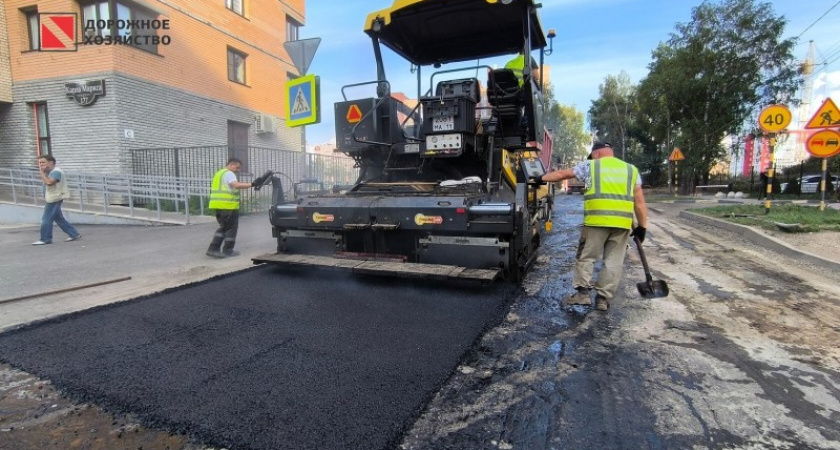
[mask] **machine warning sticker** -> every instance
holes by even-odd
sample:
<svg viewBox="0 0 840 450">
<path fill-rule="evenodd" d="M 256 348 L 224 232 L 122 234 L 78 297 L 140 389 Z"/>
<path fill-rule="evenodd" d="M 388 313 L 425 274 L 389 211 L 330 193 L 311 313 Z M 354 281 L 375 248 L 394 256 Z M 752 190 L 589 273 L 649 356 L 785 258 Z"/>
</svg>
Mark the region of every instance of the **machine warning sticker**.
<svg viewBox="0 0 840 450">
<path fill-rule="evenodd" d="M 349 108 L 347 113 L 346 118 L 349 123 L 356 123 L 360 121 L 362 117 L 362 114 L 360 109 L 356 104 L 352 104 Z"/>
<path fill-rule="evenodd" d="M 321 214 L 316 212 L 312 214 L 312 218 L 313 222 L 317 223 L 324 222 L 334 222 L 334 215 L 330 214 Z"/>
<path fill-rule="evenodd" d="M 420 226 L 429 224 L 434 225 L 439 225 L 443 223 L 443 216 L 427 216 L 421 213 L 417 213 L 414 218 L 415 223 Z"/>
</svg>

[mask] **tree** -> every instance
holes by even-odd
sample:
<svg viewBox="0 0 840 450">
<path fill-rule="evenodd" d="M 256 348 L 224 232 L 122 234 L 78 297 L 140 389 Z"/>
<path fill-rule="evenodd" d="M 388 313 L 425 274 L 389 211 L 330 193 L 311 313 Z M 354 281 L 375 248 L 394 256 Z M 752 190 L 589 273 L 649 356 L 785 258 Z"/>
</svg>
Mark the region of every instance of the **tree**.
<svg viewBox="0 0 840 450">
<path fill-rule="evenodd" d="M 649 76 L 641 82 L 640 91 L 648 116 L 655 114 L 649 108 L 656 108 L 668 115 L 668 129 L 673 142 L 681 148 L 687 159 L 680 164 L 681 173 L 692 173 L 693 177 L 681 179 L 682 192 L 687 192 L 700 181 L 707 182 L 710 169 L 724 156 L 723 138 L 728 134 L 737 134 L 745 129 L 755 129 L 754 121 L 748 120 L 755 111 L 770 103 L 789 103 L 801 81 L 792 54 L 794 39 L 782 39 L 785 19 L 775 16 L 770 3 L 757 3 L 753 0 L 725 0 L 717 5 L 707 0 L 692 10 L 692 22 L 678 24 L 667 44 L 662 44 L 654 51 Z"/>
<path fill-rule="evenodd" d="M 546 125 L 552 132 L 554 139 L 554 145 L 552 157 L 552 164 L 562 167 L 566 167 L 586 156 L 586 146 L 590 139 L 584 128 L 584 113 L 572 107 L 560 104 L 555 101 L 552 88 L 548 87 L 546 94 L 548 108 L 545 119 Z"/>
<path fill-rule="evenodd" d="M 573 107 L 560 104 L 555 100 L 553 86 L 548 86 L 544 92 L 547 108 L 544 120 L 547 128 L 551 130 L 554 141 L 554 147 L 552 157 L 552 165 L 567 166 L 572 162 L 586 156 L 586 146 L 590 139 L 584 128 L 584 114 Z"/>
<path fill-rule="evenodd" d="M 630 147 L 628 129 L 632 126 L 631 122 L 635 110 L 634 99 L 636 88 L 625 71 L 621 71 L 618 76 L 608 75 L 599 87 L 600 97 L 593 102 L 589 110 L 590 128 L 597 133 L 598 138 L 611 143 L 617 156 L 624 159 Z"/>
</svg>

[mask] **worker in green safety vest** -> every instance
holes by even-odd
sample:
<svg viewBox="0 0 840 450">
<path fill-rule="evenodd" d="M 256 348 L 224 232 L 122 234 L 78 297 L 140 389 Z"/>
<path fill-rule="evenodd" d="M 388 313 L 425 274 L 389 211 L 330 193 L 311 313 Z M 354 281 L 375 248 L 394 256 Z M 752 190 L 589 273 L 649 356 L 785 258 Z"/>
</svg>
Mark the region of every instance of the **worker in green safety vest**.
<svg viewBox="0 0 840 450">
<path fill-rule="evenodd" d="M 513 71 L 517 78 L 521 87 L 524 83 L 524 76 L 525 58 L 524 54 L 521 53 L 506 63 L 505 68 Z M 537 86 L 539 87 L 539 67 L 535 60 L 532 56 L 530 59 L 531 63 L 531 75 L 534 79 Z"/>
<path fill-rule="evenodd" d="M 240 190 L 252 188 L 256 182 L 241 182 L 237 180 L 236 174 L 242 167 L 241 161 L 236 158 L 230 158 L 225 167 L 217 171 L 212 179 L 210 197 L 209 208 L 215 211 L 217 221 L 219 226 L 205 255 L 217 258 L 236 256 L 240 253 L 233 250 L 238 229 L 240 201 Z"/>
<path fill-rule="evenodd" d="M 615 157 L 610 143 L 597 141 L 593 143 L 589 159 L 572 168 L 553 171 L 533 179 L 533 183 L 552 182 L 575 178 L 585 183 L 584 202 L 584 219 L 574 271 L 573 285 L 576 291 L 564 304 L 568 305 L 581 305 L 592 306 L 591 291 L 594 287 L 596 309 L 606 312 L 618 287 L 623 272 L 623 263 L 630 238 L 637 237 L 640 243 L 645 240 L 647 224 L 647 211 L 638 168 Z M 604 264 L 597 281 L 592 285 L 594 262 L 601 258 Z"/>
</svg>

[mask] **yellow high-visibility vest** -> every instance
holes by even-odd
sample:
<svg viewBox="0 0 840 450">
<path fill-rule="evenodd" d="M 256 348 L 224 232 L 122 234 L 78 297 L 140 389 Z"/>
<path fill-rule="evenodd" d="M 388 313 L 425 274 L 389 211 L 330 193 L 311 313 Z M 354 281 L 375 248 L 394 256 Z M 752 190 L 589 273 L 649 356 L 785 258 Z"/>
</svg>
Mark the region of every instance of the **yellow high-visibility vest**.
<svg viewBox="0 0 840 450">
<path fill-rule="evenodd" d="M 523 54 L 519 54 L 518 56 L 511 60 L 506 63 L 505 68 L 513 71 L 517 78 L 521 87 L 524 83 L 523 72 L 525 65 L 525 57 Z"/>
<path fill-rule="evenodd" d="M 584 194 L 584 225 L 596 227 L 607 227 L 632 229 L 632 225 L 634 210 L 634 192 L 636 181 L 638 177 L 638 169 L 632 165 L 613 157 L 594 159 L 590 166 L 591 183 L 589 188 Z"/>
<path fill-rule="evenodd" d="M 232 188 L 222 182 L 223 177 L 230 169 L 224 168 L 216 172 L 212 181 L 209 206 L 210 209 L 227 210 L 238 210 L 240 206 L 240 194 L 238 189 Z"/>
</svg>

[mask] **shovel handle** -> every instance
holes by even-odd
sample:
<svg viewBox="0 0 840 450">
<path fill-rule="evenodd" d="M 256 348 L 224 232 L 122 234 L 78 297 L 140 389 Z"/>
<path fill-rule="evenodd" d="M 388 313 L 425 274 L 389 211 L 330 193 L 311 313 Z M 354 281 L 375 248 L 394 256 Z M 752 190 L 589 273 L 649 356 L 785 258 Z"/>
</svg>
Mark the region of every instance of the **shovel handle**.
<svg viewBox="0 0 840 450">
<path fill-rule="evenodd" d="M 642 248 L 642 244 L 637 236 L 634 236 L 633 238 L 638 250 L 639 254 L 643 267 L 647 283 L 652 283 L 652 277 L 646 257 Z"/>
</svg>

